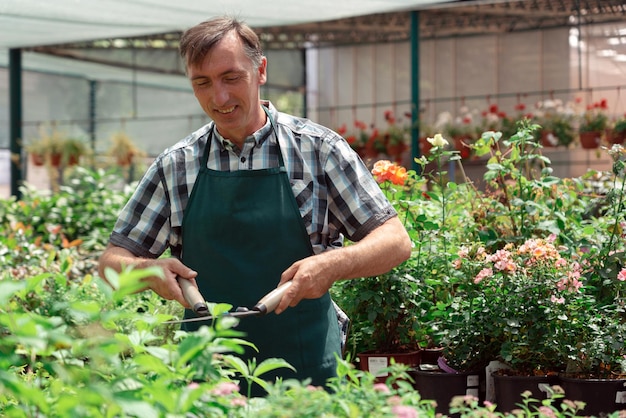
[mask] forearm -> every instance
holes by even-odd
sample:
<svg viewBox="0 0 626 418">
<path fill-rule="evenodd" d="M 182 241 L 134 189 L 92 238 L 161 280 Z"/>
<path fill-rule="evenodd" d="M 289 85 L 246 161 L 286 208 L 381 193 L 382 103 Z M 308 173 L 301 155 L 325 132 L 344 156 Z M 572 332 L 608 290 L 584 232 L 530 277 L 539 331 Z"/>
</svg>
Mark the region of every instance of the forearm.
<svg viewBox="0 0 626 418">
<path fill-rule="evenodd" d="M 98 268 L 100 277 L 106 280 L 104 272 L 107 267 L 111 268 L 119 273 L 124 267 L 130 266 L 141 267 L 140 264 L 146 260 L 136 256 L 126 249 L 109 244 L 100 257 Z"/>
<path fill-rule="evenodd" d="M 411 251 L 411 241 L 404 227 L 397 217 L 391 219 L 370 233 L 360 241 L 346 246 L 339 250 L 326 252 L 320 255 L 329 257 L 329 263 L 335 271 L 333 282 L 339 280 L 375 276 L 387 272 L 410 257 Z"/>
<path fill-rule="evenodd" d="M 368 234 L 365 238 L 358 242 L 340 249 L 327 251 L 317 255 L 300 260 L 291 265 L 281 276 L 281 284 L 292 279 L 294 283 L 287 291 L 276 310 L 277 314 L 283 311 L 289 306 L 295 306 L 300 300 L 317 298 L 325 294 L 334 283 L 339 280 L 373 276 L 385 273 L 409 258 L 411 251 L 411 242 L 405 228 L 396 217 L 389 220 Z"/>
</svg>

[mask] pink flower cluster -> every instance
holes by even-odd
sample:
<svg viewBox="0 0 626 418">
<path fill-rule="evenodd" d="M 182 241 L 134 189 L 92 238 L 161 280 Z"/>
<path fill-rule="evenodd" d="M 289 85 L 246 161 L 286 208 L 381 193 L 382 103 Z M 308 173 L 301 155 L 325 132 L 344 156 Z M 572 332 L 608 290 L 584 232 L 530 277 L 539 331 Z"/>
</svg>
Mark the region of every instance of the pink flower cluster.
<svg viewBox="0 0 626 418">
<path fill-rule="evenodd" d="M 479 284 L 491 278 L 496 274 L 503 274 L 507 276 L 519 273 L 523 277 L 554 277 L 554 290 L 560 292 L 579 292 L 584 283 L 581 281 L 582 267 L 577 261 L 569 261 L 562 257 L 558 250 L 553 244 L 555 237 L 551 236 L 546 239 L 529 239 L 516 248 L 510 244 L 492 254 L 487 253 L 486 249 L 479 247 L 471 256 L 468 248 L 461 248 L 458 253 L 459 258 L 454 263 L 455 268 L 461 269 L 466 260 L 485 264 L 473 279 L 474 284 Z M 553 303 L 565 303 L 564 298 L 555 292 L 551 299 Z M 618 275 L 618 280 L 626 280 L 626 269 Z"/>
</svg>

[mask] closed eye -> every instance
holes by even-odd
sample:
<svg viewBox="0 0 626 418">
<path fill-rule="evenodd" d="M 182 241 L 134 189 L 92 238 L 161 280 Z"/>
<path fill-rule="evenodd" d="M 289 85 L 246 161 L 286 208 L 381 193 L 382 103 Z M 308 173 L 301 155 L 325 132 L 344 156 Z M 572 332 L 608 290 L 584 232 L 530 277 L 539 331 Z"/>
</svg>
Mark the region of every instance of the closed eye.
<svg viewBox="0 0 626 418">
<path fill-rule="evenodd" d="M 240 78 L 240 76 L 238 75 L 232 75 L 224 78 L 224 81 L 228 83 L 232 83 L 237 82 Z"/>
<path fill-rule="evenodd" d="M 192 80 L 194 86 L 203 87 L 209 85 L 209 81 L 207 79 L 203 78 L 200 78 Z"/>
</svg>

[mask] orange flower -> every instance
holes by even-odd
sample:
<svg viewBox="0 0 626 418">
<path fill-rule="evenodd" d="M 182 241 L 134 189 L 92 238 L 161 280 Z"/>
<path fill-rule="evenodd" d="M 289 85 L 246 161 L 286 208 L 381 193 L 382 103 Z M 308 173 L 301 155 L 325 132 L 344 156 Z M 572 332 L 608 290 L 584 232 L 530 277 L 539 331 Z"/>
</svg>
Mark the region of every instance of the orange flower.
<svg viewBox="0 0 626 418">
<path fill-rule="evenodd" d="M 67 248 L 76 247 L 82 244 L 83 240 L 81 239 L 76 239 L 70 242 L 66 237 L 63 237 L 62 240 L 62 246 L 63 248 Z"/>
<path fill-rule="evenodd" d="M 388 160 L 380 160 L 375 163 L 373 168 L 372 173 L 375 177 L 378 183 L 382 183 L 388 181 L 396 185 L 404 185 L 408 177 L 408 174 L 405 167 L 401 166 L 396 163 L 392 163 Z"/>
</svg>

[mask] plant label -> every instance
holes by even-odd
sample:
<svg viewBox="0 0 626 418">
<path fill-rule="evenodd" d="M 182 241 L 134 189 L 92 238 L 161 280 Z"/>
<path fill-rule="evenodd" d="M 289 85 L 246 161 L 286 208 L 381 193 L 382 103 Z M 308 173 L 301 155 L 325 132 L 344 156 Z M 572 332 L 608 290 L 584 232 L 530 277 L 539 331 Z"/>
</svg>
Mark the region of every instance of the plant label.
<svg viewBox="0 0 626 418">
<path fill-rule="evenodd" d="M 380 372 L 381 369 L 388 367 L 387 358 L 385 357 L 368 357 L 368 369 L 370 373 L 377 377 L 384 377 L 388 376 L 388 373 Z"/>
</svg>

